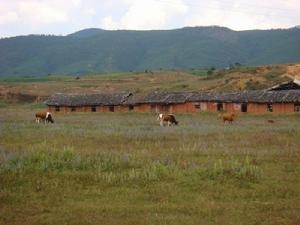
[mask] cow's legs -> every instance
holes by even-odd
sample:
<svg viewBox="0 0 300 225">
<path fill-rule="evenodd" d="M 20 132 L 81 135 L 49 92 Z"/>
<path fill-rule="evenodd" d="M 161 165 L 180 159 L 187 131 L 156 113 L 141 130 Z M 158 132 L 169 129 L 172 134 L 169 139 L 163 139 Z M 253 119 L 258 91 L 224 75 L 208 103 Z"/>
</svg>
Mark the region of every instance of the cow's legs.
<svg viewBox="0 0 300 225">
<path fill-rule="evenodd" d="M 163 120 L 160 120 L 160 126 L 164 126 Z"/>
<path fill-rule="evenodd" d="M 170 126 L 171 124 L 171 122 L 169 121 L 167 121 L 167 125 Z"/>
</svg>

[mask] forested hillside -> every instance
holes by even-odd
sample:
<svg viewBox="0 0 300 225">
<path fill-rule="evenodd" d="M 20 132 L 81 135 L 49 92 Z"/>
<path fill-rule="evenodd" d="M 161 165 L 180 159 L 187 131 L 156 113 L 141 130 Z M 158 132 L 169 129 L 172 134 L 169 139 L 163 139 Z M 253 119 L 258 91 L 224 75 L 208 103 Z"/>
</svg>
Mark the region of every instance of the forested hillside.
<svg viewBox="0 0 300 225">
<path fill-rule="evenodd" d="M 120 71 L 136 71 L 165 68 L 180 69 L 208 67 L 226 67 L 231 64 L 239 63 L 245 65 L 255 65 L 300 62 L 300 29 L 295 28 L 291 29 L 263 30 L 235 31 L 221 27 L 191 27 L 172 30 L 136 31 L 121 30 L 117 31 L 109 31 L 98 29 L 87 29 L 66 36 L 34 35 L 0 39 L 0 76 L 40 75 L 57 74 L 70 74 L 77 75 L 90 73 Z"/>
</svg>

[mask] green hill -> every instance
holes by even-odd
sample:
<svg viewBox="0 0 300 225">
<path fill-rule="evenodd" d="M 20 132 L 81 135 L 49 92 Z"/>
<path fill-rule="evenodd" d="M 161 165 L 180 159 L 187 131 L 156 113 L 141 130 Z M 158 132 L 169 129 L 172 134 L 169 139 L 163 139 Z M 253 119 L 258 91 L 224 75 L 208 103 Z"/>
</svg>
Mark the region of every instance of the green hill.
<svg viewBox="0 0 300 225">
<path fill-rule="evenodd" d="M 86 29 L 66 36 L 34 35 L 0 39 L 0 76 L 40 75 L 55 74 L 71 74 L 76 75 L 99 72 L 126 71 L 167 68 L 181 69 L 207 67 L 226 67 L 237 62 L 246 65 L 255 65 L 300 62 L 300 29 L 253 30 L 247 31 L 234 31 L 227 28 L 212 26 L 214 27 L 190 27 L 172 30 L 136 31 L 121 30 L 115 31 L 110 31 L 99 29 Z"/>
</svg>

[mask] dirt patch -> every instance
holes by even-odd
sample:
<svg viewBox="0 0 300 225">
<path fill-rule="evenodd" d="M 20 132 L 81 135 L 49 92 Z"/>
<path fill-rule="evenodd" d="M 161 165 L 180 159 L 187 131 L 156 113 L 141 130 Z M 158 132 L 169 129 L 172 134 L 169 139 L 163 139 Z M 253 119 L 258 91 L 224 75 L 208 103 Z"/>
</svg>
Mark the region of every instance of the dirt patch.
<svg viewBox="0 0 300 225">
<path fill-rule="evenodd" d="M 300 76 L 300 64 L 296 64 L 292 65 L 289 65 L 287 68 L 287 70 L 288 74 L 295 76 Z"/>
<path fill-rule="evenodd" d="M 37 103 L 42 102 L 46 100 L 47 96 L 39 96 L 27 94 L 17 93 L 11 92 L 7 92 L 3 93 L 4 92 L 0 93 L 0 99 L 10 102 L 30 103 L 34 103 L 33 102 Z"/>
</svg>

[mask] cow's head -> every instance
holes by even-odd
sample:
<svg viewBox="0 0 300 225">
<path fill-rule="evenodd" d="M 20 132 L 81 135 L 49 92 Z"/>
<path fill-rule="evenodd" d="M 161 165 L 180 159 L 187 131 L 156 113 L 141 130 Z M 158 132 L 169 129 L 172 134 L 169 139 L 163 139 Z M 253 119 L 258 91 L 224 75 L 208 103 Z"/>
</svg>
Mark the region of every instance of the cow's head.
<svg viewBox="0 0 300 225">
<path fill-rule="evenodd" d="M 46 118 L 46 122 L 49 122 L 54 123 L 54 121 L 52 117 L 51 113 L 47 112 Z"/>
<path fill-rule="evenodd" d="M 164 114 L 160 113 L 157 118 L 157 120 L 161 120 L 163 116 L 163 115 Z"/>
</svg>

